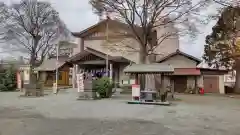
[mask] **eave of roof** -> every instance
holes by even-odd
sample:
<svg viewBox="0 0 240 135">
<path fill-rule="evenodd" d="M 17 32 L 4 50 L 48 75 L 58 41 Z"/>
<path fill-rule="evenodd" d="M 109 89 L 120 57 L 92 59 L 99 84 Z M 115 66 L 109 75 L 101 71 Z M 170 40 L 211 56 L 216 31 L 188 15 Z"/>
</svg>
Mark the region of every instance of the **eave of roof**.
<svg viewBox="0 0 240 135">
<path fill-rule="evenodd" d="M 81 38 L 86 36 L 90 30 L 92 30 L 103 24 L 108 22 L 111 23 L 116 24 L 123 28 L 128 29 L 130 29 L 129 25 L 125 23 L 121 22 L 117 20 L 113 20 L 109 18 L 106 19 L 101 21 L 87 28 L 80 32 L 72 32 L 72 35 L 76 37 L 80 37 Z M 138 29 L 139 27 L 139 31 L 141 27 L 136 25 L 134 25 L 135 29 Z"/>
<path fill-rule="evenodd" d="M 104 20 L 103 20 L 85 29 L 80 32 L 72 32 L 72 35 L 76 37 L 82 37 L 83 34 L 87 32 L 91 29 L 93 29 L 102 24 L 106 22 L 108 20 L 106 19 Z"/>
<path fill-rule="evenodd" d="M 192 75 L 197 76 L 201 75 L 201 73 L 200 69 L 194 68 L 174 68 L 174 74 L 172 75 Z"/>
<path fill-rule="evenodd" d="M 66 58 L 60 58 L 57 62 L 57 59 L 55 58 L 52 58 L 48 59 L 44 61 L 43 62 L 41 65 L 33 69 L 36 71 L 53 71 L 59 68 L 60 68 L 66 64 L 67 62 L 66 63 Z"/>
<path fill-rule="evenodd" d="M 92 48 L 86 47 L 84 51 L 77 54 L 73 56 L 68 59 L 68 62 L 72 62 L 80 60 L 81 58 L 87 55 L 92 54 L 104 59 L 107 59 L 108 56 L 108 60 L 119 62 L 130 62 L 129 60 L 124 58 L 125 57 L 117 56 L 112 56 L 108 55 L 107 57 L 107 54 L 96 50 Z"/>
<path fill-rule="evenodd" d="M 134 64 L 127 66 L 124 70 L 125 73 L 172 73 L 174 72 L 174 68 L 169 65 L 164 65 L 156 63 L 152 64 Z"/>
<path fill-rule="evenodd" d="M 202 71 L 211 71 L 220 72 L 224 72 L 228 73 L 230 70 L 225 69 L 221 69 L 207 68 L 196 68 L 199 69 Z"/>
</svg>

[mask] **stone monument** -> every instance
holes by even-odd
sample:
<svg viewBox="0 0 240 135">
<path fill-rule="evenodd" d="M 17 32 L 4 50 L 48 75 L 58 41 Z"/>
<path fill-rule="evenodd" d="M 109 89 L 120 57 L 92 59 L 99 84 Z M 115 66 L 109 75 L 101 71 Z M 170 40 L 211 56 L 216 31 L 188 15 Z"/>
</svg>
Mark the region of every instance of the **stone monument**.
<svg viewBox="0 0 240 135">
<path fill-rule="evenodd" d="M 81 73 L 83 74 L 77 74 L 77 78 L 78 92 L 79 93 L 78 98 L 79 100 L 83 99 L 81 100 L 88 99 L 96 99 L 96 91 L 92 89 L 92 74 L 88 73 L 90 74 L 86 73 Z"/>
</svg>

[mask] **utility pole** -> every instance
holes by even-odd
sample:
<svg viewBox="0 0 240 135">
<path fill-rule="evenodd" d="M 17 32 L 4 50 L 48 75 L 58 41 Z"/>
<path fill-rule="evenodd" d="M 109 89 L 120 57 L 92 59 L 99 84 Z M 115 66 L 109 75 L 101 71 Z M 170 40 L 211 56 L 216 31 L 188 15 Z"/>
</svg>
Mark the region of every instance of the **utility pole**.
<svg viewBox="0 0 240 135">
<path fill-rule="evenodd" d="M 58 88 L 58 74 L 59 60 L 58 62 L 59 56 L 59 43 L 57 43 L 56 50 L 56 83 L 55 81 L 56 84 L 55 91 L 56 89 L 55 94 L 57 94 Z"/>
<path fill-rule="evenodd" d="M 108 34 L 109 30 L 109 22 L 108 24 L 109 20 L 109 16 L 107 14 L 106 28 L 106 42 L 107 46 L 108 47 L 108 42 L 109 38 L 108 40 L 109 36 L 108 38 L 109 34 L 108 36 L 109 32 Z M 107 52 L 106 57 L 106 72 L 108 78 L 109 76 L 109 57 L 108 52 Z M 107 47 L 107 50 L 108 50 L 108 48 Z"/>
</svg>

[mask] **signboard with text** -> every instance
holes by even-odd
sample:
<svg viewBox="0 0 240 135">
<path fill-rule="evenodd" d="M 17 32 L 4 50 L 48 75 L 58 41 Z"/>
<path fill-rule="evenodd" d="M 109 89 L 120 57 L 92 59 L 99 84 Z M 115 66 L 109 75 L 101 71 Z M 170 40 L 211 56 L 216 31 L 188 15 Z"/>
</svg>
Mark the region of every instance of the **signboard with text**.
<svg viewBox="0 0 240 135">
<path fill-rule="evenodd" d="M 84 74 L 77 74 L 77 80 L 78 92 L 83 92 L 84 90 Z"/>
<path fill-rule="evenodd" d="M 140 97 L 140 85 L 132 85 L 132 97 Z"/>
</svg>

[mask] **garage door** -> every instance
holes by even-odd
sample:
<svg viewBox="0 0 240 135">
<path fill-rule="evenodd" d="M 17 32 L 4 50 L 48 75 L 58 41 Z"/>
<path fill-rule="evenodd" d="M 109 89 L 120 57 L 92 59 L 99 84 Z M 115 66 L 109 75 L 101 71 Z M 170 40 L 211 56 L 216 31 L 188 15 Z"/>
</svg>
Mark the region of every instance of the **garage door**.
<svg viewBox="0 0 240 135">
<path fill-rule="evenodd" d="M 206 93 L 219 93 L 219 76 L 204 76 L 203 80 L 204 78 L 204 89 Z"/>
</svg>

